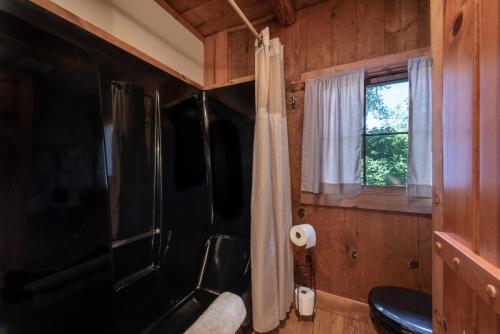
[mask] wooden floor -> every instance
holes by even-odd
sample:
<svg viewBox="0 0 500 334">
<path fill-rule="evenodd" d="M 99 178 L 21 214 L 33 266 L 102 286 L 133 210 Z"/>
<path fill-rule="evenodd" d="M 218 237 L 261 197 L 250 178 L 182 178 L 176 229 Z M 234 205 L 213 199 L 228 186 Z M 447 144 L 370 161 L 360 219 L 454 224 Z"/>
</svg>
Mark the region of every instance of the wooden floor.
<svg viewBox="0 0 500 334">
<path fill-rule="evenodd" d="M 377 334 L 371 323 L 368 305 L 363 303 L 340 297 L 319 291 L 317 291 L 316 315 L 314 321 L 298 321 L 294 311 L 290 312 L 287 319 L 281 323 L 279 327 L 269 333 L 276 334 L 336 334 Z"/>
</svg>

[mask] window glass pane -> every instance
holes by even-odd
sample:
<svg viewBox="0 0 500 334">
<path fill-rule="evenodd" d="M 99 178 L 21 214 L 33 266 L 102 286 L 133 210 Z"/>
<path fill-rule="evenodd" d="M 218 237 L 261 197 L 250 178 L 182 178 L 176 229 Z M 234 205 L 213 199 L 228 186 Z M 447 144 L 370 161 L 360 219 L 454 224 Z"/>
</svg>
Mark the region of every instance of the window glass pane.
<svg viewBox="0 0 500 334">
<path fill-rule="evenodd" d="M 408 132 L 408 99 L 409 89 L 407 80 L 406 81 L 394 82 L 366 86 L 366 133 Z"/>
<path fill-rule="evenodd" d="M 407 175 L 408 134 L 400 134 L 396 135 L 388 135 L 366 136 L 366 180 L 365 185 L 372 185 L 381 186 L 385 185 L 402 186 L 406 185 Z"/>
</svg>

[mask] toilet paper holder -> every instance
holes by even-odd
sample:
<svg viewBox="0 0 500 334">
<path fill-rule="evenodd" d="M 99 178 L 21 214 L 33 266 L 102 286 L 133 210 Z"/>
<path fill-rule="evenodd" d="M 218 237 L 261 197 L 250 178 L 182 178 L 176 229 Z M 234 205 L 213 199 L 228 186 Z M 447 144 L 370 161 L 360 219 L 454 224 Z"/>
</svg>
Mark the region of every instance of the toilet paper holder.
<svg viewBox="0 0 500 334">
<path fill-rule="evenodd" d="M 315 269 L 311 249 L 306 249 L 305 252 L 304 262 L 302 264 L 295 260 L 294 273 L 294 293 L 295 295 L 294 300 L 296 304 L 295 306 L 295 310 L 298 321 L 314 321 L 316 308 L 316 292 Z M 298 303 L 299 301 L 301 288 L 305 288 L 313 290 L 314 296 L 314 300 L 313 307 L 311 315 L 302 315 L 300 312 Z"/>
</svg>

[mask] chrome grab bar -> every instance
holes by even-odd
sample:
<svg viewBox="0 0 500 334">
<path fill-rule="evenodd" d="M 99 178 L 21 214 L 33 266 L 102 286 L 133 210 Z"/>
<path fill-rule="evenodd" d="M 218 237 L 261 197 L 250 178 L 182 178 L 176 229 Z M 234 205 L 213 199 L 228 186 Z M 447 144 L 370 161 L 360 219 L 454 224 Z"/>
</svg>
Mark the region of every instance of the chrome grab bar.
<svg viewBox="0 0 500 334">
<path fill-rule="evenodd" d="M 132 274 L 129 276 L 117 282 L 114 286 L 115 291 L 117 292 L 134 282 L 147 275 L 159 269 L 159 268 L 160 267 L 153 264 L 149 266 Z"/>
<path fill-rule="evenodd" d="M 157 229 L 140 234 L 129 237 L 129 238 L 113 241 L 112 246 L 113 249 L 130 243 L 139 240 L 158 234 L 160 234 L 160 228 L 155 228 Z"/>
</svg>

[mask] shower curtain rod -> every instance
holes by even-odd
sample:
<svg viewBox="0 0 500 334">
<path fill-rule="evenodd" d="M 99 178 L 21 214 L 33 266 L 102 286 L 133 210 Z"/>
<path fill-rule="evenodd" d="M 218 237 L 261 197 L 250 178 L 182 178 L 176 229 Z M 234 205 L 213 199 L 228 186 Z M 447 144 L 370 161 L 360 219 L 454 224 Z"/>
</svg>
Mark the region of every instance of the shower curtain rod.
<svg viewBox="0 0 500 334">
<path fill-rule="evenodd" d="M 261 44 L 263 41 L 262 36 L 260 35 L 246 16 L 239 7 L 234 0 L 227 0 L 229 3 L 240 17 L 247 26 L 252 33 L 259 41 Z"/>
</svg>

